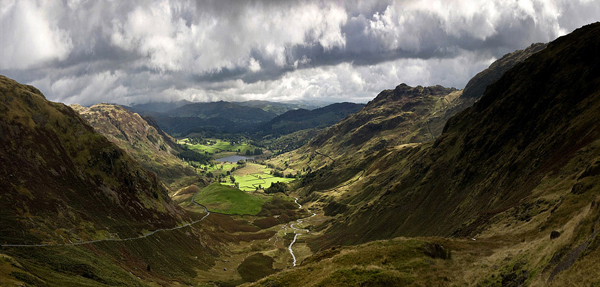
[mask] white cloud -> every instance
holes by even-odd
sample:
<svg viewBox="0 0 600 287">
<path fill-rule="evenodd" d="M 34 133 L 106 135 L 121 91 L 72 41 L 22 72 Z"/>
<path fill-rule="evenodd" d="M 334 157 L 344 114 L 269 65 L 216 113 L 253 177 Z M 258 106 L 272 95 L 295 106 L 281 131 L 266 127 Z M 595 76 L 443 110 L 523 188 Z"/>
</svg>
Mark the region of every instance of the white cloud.
<svg viewBox="0 0 600 287">
<path fill-rule="evenodd" d="M 240 80 L 234 80 L 211 84 L 201 87 L 183 89 L 179 90 L 172 87 L 161 92 L 165 99 L 174 100 L 184 99 L 194 101 L 206 101 L 225 100 L 232 101 L 255 100 L 286 101 L 297 100 L 343 101 L 366 102 L 372 99 L 381 91 L 385 89 L 392 89 L 400 83 L 406 83 L 413 86 L 422 85 L 426 86 L 439 84 L 449 87 L 461 88 L 472 75 L 486 68 L 493 59 L 480 57 L 475 53 L 467 52 L 463 56 L 450 59 L 436 59 L 432 60 L 414 59 L 403 59 L 367 66 L 354 66 L 348 63 L 343 63 L 333 66 L 318 67 L 298 70 L 288 73 L 279 79 L 246 83 Z"/>
<path fill-rule="evenodd" d="M 260 64 L 256 59 L 252 58 L 249 60 L 248 69 L 253 72 L 257 72 L 261 70 L 261 68 Z"/>
<path fill-rule="evenodd" d="M 0 55 L 0 69 L 22 69 L 34 66 L 52 60 L 64 60 L 68 55 L 73 46 L 67 31 L 59 29 L 55 23 L 51 23 L 43 8 L 31 1 L 1 1 L 2 9 L 0 16 Z"/>
<path fill-rule="evenodd" d="M 121 71 L 110 72 L 110 71 L 95 74 L 85 75 L 77 77 L 64 77 L 52 82 L 49 76 L 30 83 L 44 91 L 53 95 L 53 100 L 62 102 L 68 104 L 72 104 L 77 103 L 87 105 L 100 102 L 125 103 L 128 90 L 121 82 L 128 76 Z"/>
<path fill-rule="evenodd" d="M 492 59 L 535 42 L 546 42 L 600 18 L 600 2 L 587 0 L 523 0 L 517 1 L 495 0 L 450 1 L 434 0 L 387 1 L 383 0 L 338 2 L 309 0 L 305 1 L 191 1 L 145 0 L 111 1 L 70 0 L 66 1 L 0 0 L 0 38 L 0 73 L 37 86 L 52 100 L 86 104 L 102 101 L 124 103 L 184 99 L 207 101 L 257 99 L 286 100 L 308 98 L 367 101 L 383 89 L 392 88 L 403 82 L 412 85 L 442 85 L 460 88 Z"/>
<path fill-rule="evenodd" d="M 176 15 L 170 2 L 160 1 L 143 7 L 139 6 L 129 13 L 125 20 L 113 19 L 112 26 L 111 43 L 126 50 L 138 52 L 148 59 L 148 67 L 163 71 L 175 71 L 184 70 L 199 73 L 239 68 L 257 68 L 256 64 L 246 67 L 246 63 L 257 63 L 251 54 L 254 50 L 269 58 L 282 67 L 287 64 L 287 49 L 295 45 L 303 45 L 312 40 L 327 49 L 345 45 L 344 37 L 341 33 L 341 27 L 347 19 L 344 9 L 332 4 L 300 3 L 290 6 L 278 6 L 262 5 L 250 6 L 234 18 L 228 18 L 224 15 L 199 12 L 193 20 L 188 23 Z M 185 10 L 191 7 L 177 7 Z"/>
</svg>

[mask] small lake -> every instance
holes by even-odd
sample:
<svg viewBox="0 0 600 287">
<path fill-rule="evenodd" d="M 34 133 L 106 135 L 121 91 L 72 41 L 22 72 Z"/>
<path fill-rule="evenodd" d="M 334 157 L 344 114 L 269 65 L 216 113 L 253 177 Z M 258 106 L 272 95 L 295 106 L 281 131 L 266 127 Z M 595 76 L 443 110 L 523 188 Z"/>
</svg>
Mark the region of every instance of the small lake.
<svg viewBox="0 0 600 287">
<path fill-rule="evenodd" d="M 253 159 L 252 157 L 249 157 L 237 155 L 233 155 L 227 157 L 216 159 L 217 162 L 232 162 L 234 163 L 240 160 L 244 160 Z"/>
</svg>

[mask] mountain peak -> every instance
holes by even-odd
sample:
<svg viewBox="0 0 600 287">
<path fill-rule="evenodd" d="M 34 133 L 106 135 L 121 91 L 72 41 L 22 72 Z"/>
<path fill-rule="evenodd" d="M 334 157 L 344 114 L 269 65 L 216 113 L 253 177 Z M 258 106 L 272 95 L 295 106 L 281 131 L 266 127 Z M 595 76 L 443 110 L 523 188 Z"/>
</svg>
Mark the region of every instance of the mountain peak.
<svg viewBox="0 0 600 287">
<path fill-rule="evenodd" d="M 422 96 L 437 96 L 446 95 L 459 90 L 454 88 L 447 88 L 440 85 L 431 86 L 427 87 L 420 86 L 412 87 L 404 83 L 402 83 L 393 90 L 385 90 L 378 94 L 376 98 L 369 103 L 368 105 L 374 104 L 379 105 L 386 101 L 395 101 L 399 100 L 403 98 L 412 98 Z"/>
</svg>

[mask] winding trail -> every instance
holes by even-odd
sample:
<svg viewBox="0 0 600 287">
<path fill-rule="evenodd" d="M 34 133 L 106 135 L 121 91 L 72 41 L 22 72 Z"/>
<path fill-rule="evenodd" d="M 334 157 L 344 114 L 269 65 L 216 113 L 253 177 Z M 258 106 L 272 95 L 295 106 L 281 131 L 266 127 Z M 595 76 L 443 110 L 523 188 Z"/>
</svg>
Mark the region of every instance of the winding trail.
<svg viewBox="0 0 600 287">
<path fill-rule="evenodd" d="M 121 238 L 111 238 L 96 240 L 86 241 L 71 243 L 65 243 L 59 244 L 55 243 L 43 244 L 4 244 L 0 245 L 0 248 L 5 247 L 51 247 L 60 246 L 58 247 L 67 246 L 73 246 L 89 244 L 97 243 L 102 242 L 111 242 L 109 241 L 117 242 L 121 242 L 137 240 L 146 238 L 155 234 L 159 232 L 166 231 L 170 231 L 184 228 L 195 224 L 202 221 L 211 214 L 210 213 L 205 206 L 195 202 L 195 198 L 198 194 L 197 192 L 191 199 L 192 203 L 201 207 L 205 210 L 206 214 L 201 219 L 179 226 L 171 228 L 162 229 L 158 229 L 140 236 L 139 237 Z"/>
</svg>

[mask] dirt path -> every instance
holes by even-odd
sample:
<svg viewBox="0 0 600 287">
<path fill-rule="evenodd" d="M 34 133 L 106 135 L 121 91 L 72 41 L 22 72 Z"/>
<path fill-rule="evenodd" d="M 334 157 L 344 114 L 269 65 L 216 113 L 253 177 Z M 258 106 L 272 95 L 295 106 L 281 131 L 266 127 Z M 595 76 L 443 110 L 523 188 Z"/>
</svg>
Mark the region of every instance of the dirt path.
<svg viewBox="0 0 600 287">
<path fill-rule="evenodd" d="M 210 213 L 205 206 L 204 206 L 194 201 L 198 193 L 196 193 L 191 200 L 193 204 L 200 206 L 205 210 L 206 214 L 201 219 L 188 223 L 184 225 L 171 228 L 163 229 L 158 229 L 138 237 L 122 238 L 111 238 L 96 240 L 86 241 L 71 243 L 65 243 L 59 244 L 55 243 L 43 244 L 4 244 L 0 245 L 0 248 L 5 247 L 43 247 L 66 246 L 73 246 L 113 241 L 116 242 L 120 242 L 137 240 L 146 238 L 155 234 L 159 232 L 176 230 L 188 227 L 202 221 L 211 214 Z"/>
</svg>

